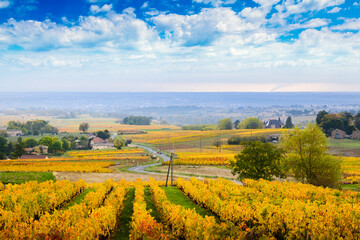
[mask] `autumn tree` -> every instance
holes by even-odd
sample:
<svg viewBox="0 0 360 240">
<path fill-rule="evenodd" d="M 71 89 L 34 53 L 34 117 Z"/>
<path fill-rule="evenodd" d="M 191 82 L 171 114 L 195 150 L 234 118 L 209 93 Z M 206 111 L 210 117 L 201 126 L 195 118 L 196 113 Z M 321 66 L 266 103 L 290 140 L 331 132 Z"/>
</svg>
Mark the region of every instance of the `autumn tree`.
<svg viewBox="0 0 360 240">
<path fill-rule="evenodd" d="M 233 124 L 230 118 L 224 118 L 226 119 L 221 119 L 218 123 L 218 128 L 221 130 L 232 130 L 233 128 Z"/>
<path fill-rule="evenodd" d="M 250 117 L 245 119 L 239 123 L 239 129 L 262 129 L 263 127 L 263 122 L 258 118 L 254 117 Z"/>
<path fill-rule="evenodd" d="M 79 126 L 79 130 L 83 132 L 83 133 L 87 132 L 87 131 L 89 128 L 89 124 L 85 122 L 83 124 L 82 122 Z"/>
<path fill-rule="evenodd" d="M 292 130 L 284 131 L 281 138 L 281 145 L 287 154 L 286 160 L 286 164 L 294 175 L 296 179 L 318 186 L 335 186 L 341 178 L 341 160 L 327 153 L 327 148 L 328 144 L 326 136 L 316 124 L 310 124 L 304 129 L 297 127 Z"/>
<path fill-rule="evenodd" d="M 113 142 L 114 146 L 118 149 L 120 149 L 125 146 L 125 142 L 119 137 L 116 137 L 114 141 Z"/>
<path fill-rule="evenodd" d="M 274 176 L 278 176 L 283 173 L 282 166 L 283 153 L 281 149 L 270 143 L 263 143 L 259 141 L 243 142 L 242 144 L 244 147 L 240 154 L 237 154 L 234 161 L 231 161 L 232 172 L 234 175 L 238 175 L 239 180 L 246 178 L 257 179 L 261 179 L 272 180 Z"/>
</svg>

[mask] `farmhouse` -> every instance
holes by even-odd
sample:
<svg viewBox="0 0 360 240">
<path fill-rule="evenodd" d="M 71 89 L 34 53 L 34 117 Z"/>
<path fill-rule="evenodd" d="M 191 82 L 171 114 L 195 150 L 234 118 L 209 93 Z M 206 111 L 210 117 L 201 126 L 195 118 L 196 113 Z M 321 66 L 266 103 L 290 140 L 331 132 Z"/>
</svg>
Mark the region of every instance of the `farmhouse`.
<svg viewBox="0 0 360 240">
<path fill-rule="evenodd" d="M 270 119 L 266 121 L 264 121 L 264 128 L 282 128 L 283 126 L 283 124 L 280 118 L 276 119 Z"/>
<path fill-rule="evenodd" d="M 8 129 L 10 130 L 6 130 L 7 134 L 11 137 L 22 136 L 23 134 L 22 130 L 16 130 Z"/>
<path fill-rule="evenodd" d="M 353 131 L 354 132 L 350 135 L 351 137 L 351 139 L 360 140 L 360 131 L 358 130 L 357 130 Z"/>
<path fill-rule="evenodd" d="M 342 139 L 346 138 L 347 134 L 343 131 L 339 129 L 336 129 L 332 131 L 331 134 L 331 138 L 338 139 Z"/>
<path fill-rule="evenodd" d="M 104 140 L 98 137 L 96 137 L 91 140 L 90 144 L 92 147 L 92 149 L 110 149 L 114 148 L 114 147 L 113 143 L 109 142 L 108 140 Z"/>
</svg>

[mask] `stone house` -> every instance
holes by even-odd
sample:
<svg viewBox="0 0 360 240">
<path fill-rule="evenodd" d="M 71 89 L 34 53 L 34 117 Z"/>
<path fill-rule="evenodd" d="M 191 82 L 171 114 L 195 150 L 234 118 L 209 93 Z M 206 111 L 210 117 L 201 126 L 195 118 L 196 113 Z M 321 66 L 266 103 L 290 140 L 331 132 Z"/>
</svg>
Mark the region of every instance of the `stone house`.
<svg viewBox="0 0 360 240">
<path fill-rule="evenodd" d="M 276 119 L 270 119 L 266 121 L 265 120 L 263 124 L 265 129 L 266 127 L 267 129 L 270 128 L 274 129 L 275 128 L 282 128 L 284 124 L 282 122 L 280 118 Z"/>
<path fill-rule="evenodd" d="M 97 150 L 106 149 L 110 149 L 114 148 L 114 147 L 113 143 L 109 142 L 108 140 L 104 140 L 98 137 L 96 137 L 91 140 L 90 144 L 92 148 L 92 149 Z"/>
<path fill-rule="evenodd" d="M 360 131 L 358 130 L 357 130 L 353 131 L 354 132 L 350 135 L 351 137 L 351 139 L 360 140 Z"/>
<path fill-rule="evenodd" d="M 23 136 L 23 134 L 22 130 L 18 130 L 8 129 L 10 130 L 6 130 L 6 131 L 9 136 L 10 137 Z"/>
<path fill-rule="evenodd" d="M 342 139 L 346 138 L 347 134 L 343 131 L 339 129 L 336 129 L 332 131 L 331 134 L 331 138 L 338 139 Z"/>
</svg>

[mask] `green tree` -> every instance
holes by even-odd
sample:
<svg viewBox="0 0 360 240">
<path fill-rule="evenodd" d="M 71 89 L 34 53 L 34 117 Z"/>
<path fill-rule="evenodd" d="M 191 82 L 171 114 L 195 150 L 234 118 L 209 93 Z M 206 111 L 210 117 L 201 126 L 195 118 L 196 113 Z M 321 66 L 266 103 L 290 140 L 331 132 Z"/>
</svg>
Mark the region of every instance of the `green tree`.
<svg viewBox="0 0 360 240">
<path fill-rule="evenodd" d="M 50 148 L 52 144 L 53 140 L 52 138 L 48 136 L 45 136 L 41 138 L 40 143 L 41 144 L 46 146 Z"/>
<path fill-rule="evenodd" d="M 114 141 L 113 142 L 114 146 L 118 149 L 120 149 L 125 146 L 125 144 L 123 140 L 119 137 L 116 137 Z"/>
<path fill-rule="evenodd" d="M 234 123 L 234 129 L 237 129 L 239 125 L 240 121 L 241 120 L 235 120 Z"/>
<path fill-rule="evenodd" d="M 62 146 L 65 151 L 70 150 L 70 148 L 71 146 L 69 141 L 65 139 L 62 139 Z"/>
<path fill-rule="evenodd" d="M 272 180 L 274 176 L 278 176 L 283 173 L 282 169 L 283 151 L 270 143 L 263 143 L 259 141 L 254 141 L 252 142 L 243 142 L 242 144 L 244 147 L 240 154 L 236 155 L 234 161 L 231 161 L 232 172 L 234 175 L 238 175 L 239 180 L 246 178 L 257 179 L 261 179 Z"/>
<path fill-rule="evenodd" d="M 249 117 L 240 122 L 239 127 L 237 128 L 242 129 L 262 129 L 263 127 L 263 123 L 259 118 L 253 117 Z"/>
<path fill-rule="evenodd" d="M 100 131 L 96 132 L 96 136 L 103 139 L 104 140 L 105 140 L 110 138 L 110 134 L 108 130 L 104 130 L 106 131 Z"/>
<path fill-rule="evenodd" d="M 6 159 L 6 154 L 8 146 L 8 142 L 6 138 L 2 136 L 0 136 L 0 160 L 5 159 Z"/>
<path fill-rule="evenodd" d="M 289 128 L 294 128 L 294 126 L 292 122 L 292 118 L 289 116 L 286 120 L 285 126 L 282 128 L 291 129 Z"/>
<path fill-rule="evenodd" d="M 85 122 L 83 124 L 82 122 L 79 126 L 79 130 L 83 132 L 83 133 L 87 132 L 87 131 L 89 128 L 89 124 Z"/>
<path fill-rule="evenodd" d="M 50 148 L 49 146 L 49 151 L 52 153 L 58 153 L 62 151 L 62 142 L 56 138 L 53 138 L 52 144 Z"/>
<path fill-rule="evenodd" d="M 326 137 L 319 127 L 315 124 L 310 124 L 304 129 L 297 127 L 292 130 L 285 131 L 282 135 L 281 140 L 281 145 L 287 154 L 286 163 L 288 167 L 293 173 L 296 179 L 318 186 L 335 186 L 341 178 L 341 160 L 327 153 L 328 142 Z"/>
<path fill-rule="evenodd" d="M 324 110 L 320 111 L 319 111 L 316 117 L 316 123 L 319 125 L 321 122 L 323 117 L 328 114 L 328 112 Z"/>
<path fill-rule="evenodd" d="M 218 128 L 221 130 L 232 130 L 233 128 L 233 124 L 231 119 L 229 118 L 224 118 L 226 119 L 221 119 L 218 123 Z"/>
<path fill-rule="evenodd" d="M 24 140 L 24 144 L 26 148 L 32 148 L 38 145 L 38 142 L 33 138 L 27 138 Z"/>
<path fill-rule="evenodd" d="M 15 145 L 14 150 L 11 154 L 11 158 L 13 159 L 17 159 L 21 157 L 21 156 L 25 154 L 24 143 L 25 142 L 23 142 L 21 137 L 19 137 Z"/>
</svg>

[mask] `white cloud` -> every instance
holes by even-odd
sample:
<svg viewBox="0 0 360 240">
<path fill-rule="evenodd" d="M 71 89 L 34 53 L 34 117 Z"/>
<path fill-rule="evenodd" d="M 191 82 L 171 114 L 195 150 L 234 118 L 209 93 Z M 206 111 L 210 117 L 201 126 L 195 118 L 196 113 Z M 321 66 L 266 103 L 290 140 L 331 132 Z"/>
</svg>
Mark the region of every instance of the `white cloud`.
<svg viewBox="0 0 360 240">
<path fill-rule="evenodd" d="M 237 1 L 235 0 L 193 0 L 194 2 L 206 4 L 210 4 L 215 7 L 219 7 L 224 5 L 233 4 Z"/>
<path fill-rule="evenodd" d="M 144 2 L 144 3 L 141 7 L 141 9 L 147 8 L 149 4 L 148 2 Z"/>
<path fill-rule="evenodd" d="M 332 8 L 332 9 L 327 12 L 329 13 L 336 13 L 340 12 L 341 8 L 337 7 L 336 7 Z"/>
<path fill-rule="evenodd" d="M 112 4 L 105 4 L 101 7 L 100 7 L 96 5 L 92 5 L 90 6 L 90 10 L 92 14 L 95 14 L 103 12 L 109 12 L 112 8 Z"/>
<path fill-rule="evenodd" d="M 343 24 L 331 27 L 331 29 L 336 30 L 360 30 L 360 18 L 348 18 L 350 19 L 345 19 Z"/>
<path fill-rule="evenodd" d="M 329 19 L 325 19 L 315 18 L 313 19 L 312 19 L 303 23 L 300 23 L 288 25 L 287 29 L 290 30 L 299 29 L 303 29 L 314 28 L 326 26 L 330 23 L 330 21 Z"/>
<path fill-rule="evenodd" d="M 6 1 L 0 1 L 0 9 L 9 7 L 10 5 L 10 1 L 4 0 Z"/>
</svg>

